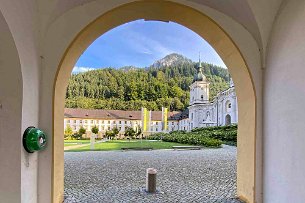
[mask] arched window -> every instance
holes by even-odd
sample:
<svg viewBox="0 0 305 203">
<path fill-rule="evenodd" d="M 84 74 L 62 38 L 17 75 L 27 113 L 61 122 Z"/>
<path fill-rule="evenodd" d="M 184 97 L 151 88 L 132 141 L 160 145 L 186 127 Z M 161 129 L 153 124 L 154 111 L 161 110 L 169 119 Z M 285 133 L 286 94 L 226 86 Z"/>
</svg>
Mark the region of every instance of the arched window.
<svg viewBox="0 0 305 203">
<path fill-rule="evenodd" d="M 232 105 L 230 100 L 227 100 L 225 104 L 226 112 L 230 112 L 231 110 Z"/>
</svg>

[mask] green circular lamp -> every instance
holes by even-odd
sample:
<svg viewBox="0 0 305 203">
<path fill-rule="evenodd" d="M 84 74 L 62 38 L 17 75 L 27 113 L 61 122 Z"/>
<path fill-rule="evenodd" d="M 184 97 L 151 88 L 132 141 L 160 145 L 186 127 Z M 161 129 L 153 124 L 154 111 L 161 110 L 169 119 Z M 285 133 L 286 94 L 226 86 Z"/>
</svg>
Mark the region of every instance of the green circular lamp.
<svg viewBox="0 0 305 203">
<path fill-rule="evenodd" d="M 25 150 L 29 153 L 34 153 L 32 152 L 43 150 L 46 146 L 47 141 L 45 133 L 41 130 L 32 126 L 26 129 L 23 135 L 23 145 Z"/>
</svg>

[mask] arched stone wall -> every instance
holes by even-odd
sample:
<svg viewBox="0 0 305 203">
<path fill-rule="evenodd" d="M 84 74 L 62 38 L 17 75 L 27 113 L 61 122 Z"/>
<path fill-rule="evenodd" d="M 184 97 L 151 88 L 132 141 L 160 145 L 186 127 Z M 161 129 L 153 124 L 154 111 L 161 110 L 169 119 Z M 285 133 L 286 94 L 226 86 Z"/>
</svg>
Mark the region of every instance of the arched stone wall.
<svg viewBox="0 0 305 203">
<path fill-rule="evenodd" d="M 256 156 L 255 152 L 256 144 L 256 97 L 254 85 L 246 63 L 238 48 L 227 34 L 211 19 L 205 15 L 189 7 L 170 2 L 162 1 L 142 1 L 124 5 L 108 12 L 104 14 L 91 23 L 78 34 L 66 51 L 59 66 L 54 88 L 53 115 L 53 163 L 52 180 L 53 202 L 61 201 L 63 193 L 63 139 L 62 135 L 63 129 L 63 116 L 65 92 L 69 76 L 76 61 L 84 50 L 99 36 L 109 30 L 124 23 L 139 19 L 153 20 L 172 21 L 185 26 L 192 30 L 201 36 L 211 44 L 221 57 L 229 69 L 235 83 L 238 98 L 239 108 L 239 127 L 238 132 L 240 136 L 238 138 L 238 195 L 250 202 L 254 202 L 255 192 Z"/>
</svg>

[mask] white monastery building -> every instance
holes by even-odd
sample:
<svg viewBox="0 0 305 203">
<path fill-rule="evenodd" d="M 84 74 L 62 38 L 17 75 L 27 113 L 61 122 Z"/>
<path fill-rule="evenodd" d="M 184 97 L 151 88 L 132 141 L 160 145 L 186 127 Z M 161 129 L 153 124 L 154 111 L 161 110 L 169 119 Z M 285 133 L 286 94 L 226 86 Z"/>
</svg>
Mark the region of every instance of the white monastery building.
<svg viewBox="0 0 305 203">
<path fill-rule="evenodd" d="M 214 126 L 219 126 L 237 124 L 238 118 L 237 100 L 233 82 L 230 78 L 230 85 L 228 89 L 221 92 L 210 103 L 209 96 L 209 83 L 202 71 L 202 66 L 200 60 L 193 82 L 190 87 L 190 105 L 184 112 L 173 112 L 165 113 L 162 111 L 148 111 L 147 128 L 144 133 L 148 134 L 160 132 L 168 132 L 178 130 L 184 130 L 189 131 L 195 128 Z M 78 109 L 66 108 L 64 123 L 65 129 L 69 124 L 74 132 L 78 131 L 82 125 L 87 131 L 91 131 L 92 127 L 97 126 L 99 129 L 99 136 L 105 135 L 106 131 L 111 130 L 116 127 L 120 130 L 120 136 L 124 134 L 126 127 L 132 127 L 136 132 L 139 128 L 144 129 L 144 119 L 143 114 L 144 108 L 140 111 L 107 110 L 98 110 Z"/>
</svg>

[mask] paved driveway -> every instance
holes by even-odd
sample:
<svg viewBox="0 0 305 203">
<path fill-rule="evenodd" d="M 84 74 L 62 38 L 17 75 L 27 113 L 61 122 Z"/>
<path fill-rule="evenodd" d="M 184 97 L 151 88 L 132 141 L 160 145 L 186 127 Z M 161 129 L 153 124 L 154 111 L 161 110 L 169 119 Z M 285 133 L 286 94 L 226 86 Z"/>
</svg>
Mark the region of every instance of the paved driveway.
<svg viewBox="0 0 305 203">
<path fill-rule="evenodd" d="M 236 147 L 225 146 L 220 149 L 211 149 L 180 151 L 165 150 L 147 151 L 133 151 L 123 152 L 119 151 L 105 152 L 65 152 L 65 202 L 76 202 L 89 203 L 98 202 L 102 203 L 123 202 L 150 202 L 154 203 L 163 202 L 184 202 L 188 203 L 193 202 L 201 202 L 206 203 L 219 202 L 240 202 L 234 198 L 236 194 Z M 145 178 L 146 168 L 155 167 L 158 171 L 157 178 L 158 194 L 147 194 L 141 190 L 145 187 Z"/>
</svg>

